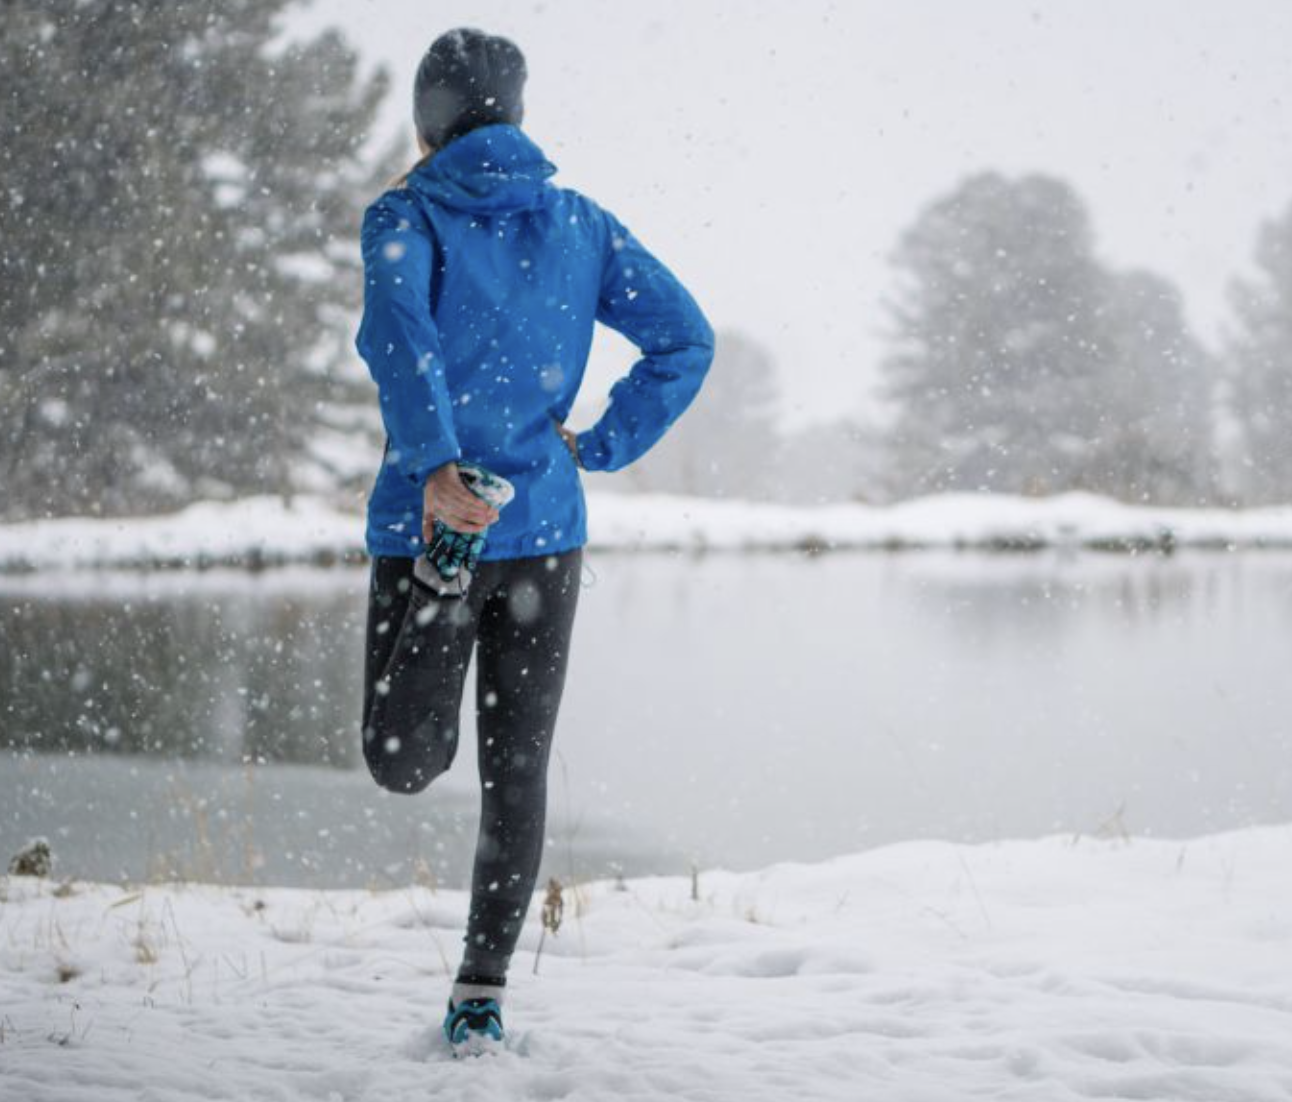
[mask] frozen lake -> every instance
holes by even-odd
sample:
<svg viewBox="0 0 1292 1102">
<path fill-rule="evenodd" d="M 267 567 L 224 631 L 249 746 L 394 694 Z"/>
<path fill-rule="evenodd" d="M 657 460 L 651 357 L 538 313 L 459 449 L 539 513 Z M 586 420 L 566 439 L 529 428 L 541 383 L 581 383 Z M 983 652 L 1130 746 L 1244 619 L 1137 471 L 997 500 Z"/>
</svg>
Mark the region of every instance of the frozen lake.
<svg viewBox="0 0 1292 1102">
<path fill-rule="evenodd" d="M 545 877 L 684 872 L 690 864 L 745 869 L 780 860 L 812 860 L 903 839 L 985 840 L 1073 831 L 1183 836 L 1292 818 L 1292 556 L 1279 553 L 1155 556 L 914 554 L 790 555 L 589 555 L 570 676 L 552 761 Z M 358 713 L 367 570 L 286 570 L 246 573 L 41 575 L 0 578 L 0 846 L 5 858 L 32 834 L 49 836 L 62 874 L 106 879 L 171 874 L 327 886 L 390 886 L 414 876 L 462 887 L 468 874 L 477 818 L 474 729 L 468 722 L 454 770 L 415 798 L 384 794 L 371 783 L 359 753 Z"/>
</svg>

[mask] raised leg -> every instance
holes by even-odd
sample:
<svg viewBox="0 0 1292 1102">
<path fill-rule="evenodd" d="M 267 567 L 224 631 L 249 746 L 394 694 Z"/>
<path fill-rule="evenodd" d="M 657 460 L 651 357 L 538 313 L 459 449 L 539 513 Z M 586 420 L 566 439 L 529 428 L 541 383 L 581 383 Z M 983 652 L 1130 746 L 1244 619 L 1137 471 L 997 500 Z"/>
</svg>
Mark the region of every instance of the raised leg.
<svg viewBox="0 0 1292 1102">
<path fill-rule="evenodd" d="M 382 557 L 375 559 L 369 605 L 363 745 L 364 758 L 377 784 L 391 791 L 410 794 L 419 792 L 450 767 L 457 751 L 461 700 L 479 615 L 479 599 L 439 598 L 412 581 L 413 559 Z"/>
</svg>

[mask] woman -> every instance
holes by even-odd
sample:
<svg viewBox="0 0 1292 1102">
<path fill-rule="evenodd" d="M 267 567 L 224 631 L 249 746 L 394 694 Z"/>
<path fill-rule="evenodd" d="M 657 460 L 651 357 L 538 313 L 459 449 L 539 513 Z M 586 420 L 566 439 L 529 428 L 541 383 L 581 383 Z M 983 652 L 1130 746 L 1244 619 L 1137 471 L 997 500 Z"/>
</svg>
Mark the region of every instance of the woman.
<svg viewBox="0 0 1292 1102">
<path fill-rule="evenodd" d="M 526 63 L 514 43 L 462 28 L 437 38 L 418 67 L 413 110 L 422 157 L 402 182 L 368 206 L 361 229 L 366 301 L 356 344 L 376 382 L 387 437 L 385 456 L 369 501 L 367 545 L 372 561 L 367 638 L 363 744 L 366 762 L 378 784 L 394 792 L 418 793 L 454 761 L 465 670 L 475 649 L 482 816 L 475 857 L 464 955 L 451 992 L 444 1027 L 456 1053 L 502 1042 L 501 1008 L 507 968 L 532 896 L 543 848 L 548 760 L 568 658 L 587 526 L 579 470 L 614 471 L 638 459 L 691 403 L 713 358 L 713 332 L 689 292 L 610 214 L 584 195 L 551 184 L 554 168 L 521 129 Z M 609 405 L 597 423 L 577 435 L 563 427 L 582 380 L 596 320 L 625 334 L 642 356 L 611 390 Z M 436 520 L 459 533 L 484 534 L 484 547 L 465 595 L 450 597 L 422 583 L 424 562 Z M 458 462 L 474 464 L 512 484 L 514 499 L 498 510 L 470 492 L 458 471 Z"/>
</svg>

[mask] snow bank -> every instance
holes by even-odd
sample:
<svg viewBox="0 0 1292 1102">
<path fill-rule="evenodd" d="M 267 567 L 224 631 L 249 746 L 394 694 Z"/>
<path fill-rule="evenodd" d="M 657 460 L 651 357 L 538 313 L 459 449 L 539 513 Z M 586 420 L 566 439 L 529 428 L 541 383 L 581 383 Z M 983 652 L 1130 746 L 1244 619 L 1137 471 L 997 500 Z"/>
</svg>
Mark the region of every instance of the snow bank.
<svg viewBox="0 0 1292 1102">
<path fill-rule="evenodd" d="M 1200 547 L 1216 549 L 1292 547 L 1292 506 L 1246 511 L 1162 509 L 1128 506 L 1092 495 L 1072 494 L 1043 499 L 990 495 L 942 495 L 884 507 L 849 504 L 797 507 L 655 495 L 589 495 L 590 538 L 593 548 L 616 550 L 778 550 L 944 548 L 1011 550 L 1069 547 L 1132 551 Z M 363 559 L 363 517 L 336 509 L 320 498 L 304 496 L 287 503 L 276 497 L 255 497 L 228 503 L 202 502 L 175 514 L 137 519 L 66 518 L 0 526 L 0 570 L 9 572 L 91 567 L 245 565 L 250 567 L 290 562 L 328 563 Z"/>
<path fill-rule="evenodd" d="M 1083 547 L 1112 550 L 1170 549 L 1176 547 L 1292 547 L 1292 507 L 1244 511 L 1166 509 L 1130 506 L 1091 494 L 1068 494 L 1038 499 L 1001 495 L 937 495 L 888 506 L 843 504 L 796 507 L 678 497 L 607 495 L 591 500 L 591 537 L 595 545 L 617 548 L 748 549 L 848 549 L 955 548 L 996 550 Z"/>
<path fill-rule="evenodd" d="M 42 1102 L 210 1099 L 357 1100 L 642 1099 L 960 1102 L 970 1098 L 1047 1102 L 1094 1098 L 1284 1102 L 1292 1088 L 1292 826 L 1253 829 L 1185 842 L 1053 838 L 972 846 L 916 841 L 815 864 L 779 864 L 754 873 L 700 872 L 696 900 L 687 877 L 595 882 L 565 891 L 565 917 L 534 969 L 542 899 L 532 903 L 509 981 L 507 1050 L 495 1056 L 455 1062 L 438 1032 L 468 902 L 464 892 L 415 887 L 382 893 L 171 885 L 133 887 L 0 878 L 0 1097 Z"/>
<path fill-rule="evenodd" d="M 254 566 L 294 562 L 329 563 L 362 555 L 362 519 L 327 506 L 320 498 L 297 497 L 288 505 L 280 497 L 258 496 L 231 502 L 199 502 L 177 513 L 137 518 L 64 518 L 0 525 L 0 570 L 11 572 L 76 568 L 146 566 L 172 568 L 234 564 Z"/>
</svg>

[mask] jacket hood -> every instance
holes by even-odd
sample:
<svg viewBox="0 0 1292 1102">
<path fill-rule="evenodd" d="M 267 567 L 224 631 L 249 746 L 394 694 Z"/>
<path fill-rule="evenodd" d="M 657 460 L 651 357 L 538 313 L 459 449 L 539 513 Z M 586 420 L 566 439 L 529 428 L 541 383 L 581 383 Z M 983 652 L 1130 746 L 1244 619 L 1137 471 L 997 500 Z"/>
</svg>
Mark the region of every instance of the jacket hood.
<svg viewBox="0 0 1292 1102">
<path fill-rule="evenodd" d="M 547 202 L 551 190 L 547 182 L 557 169 L 519 128 L 510 124 L 495 124 L 477 128 L 452 141 L 409 175 L 407 185 L 435 203 L 457 210 L 473 213 L 503 213 L 539 208 Z"/>
</svg>

